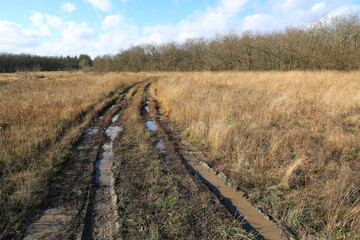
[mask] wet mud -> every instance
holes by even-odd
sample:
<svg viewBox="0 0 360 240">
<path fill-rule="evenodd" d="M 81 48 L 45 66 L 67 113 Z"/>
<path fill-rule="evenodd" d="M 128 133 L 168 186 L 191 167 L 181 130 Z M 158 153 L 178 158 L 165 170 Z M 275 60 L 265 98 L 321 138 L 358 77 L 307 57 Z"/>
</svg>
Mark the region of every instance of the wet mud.
<svg viewBox="0 0 360 240">
<path fill-rule="evenodd" d="M 220 176 L 205 163 L 204 155 L 196 149 L 188 142 L 181 141 L 177 136 L 174 136 L 174 131 L 171 130 L 171 126 L 169 123 L 158 111 L 154 110 L 157 114 L 153 117 L 155 121 L 147 121 L 146 126 L 153 131 L 159 131 L 164 139 L 157 142 L 156 147 L 162 154 L 165 154 L 173 149 L 179 154 L 185 164 L 191 172 L 199 177 L 208 187 L 211 191 L 215 193 L 226 207 L 238 221 L 242 222 L 245 229 L 249 232 L 255 233 L 257 239 L 266 239 L 283 240 L 288 239 L 276 226 L 273 222 L 269 220 L 259 211 L 252 206 L 247 199 L 243 197 L 241 193 L 238 192 L 227 184 Z M 166 139 L 167 145 L 173 145 L 167 149 L 164 141 Z M 158 105 L 156 103 L 151 105 Z"/>
</svg>

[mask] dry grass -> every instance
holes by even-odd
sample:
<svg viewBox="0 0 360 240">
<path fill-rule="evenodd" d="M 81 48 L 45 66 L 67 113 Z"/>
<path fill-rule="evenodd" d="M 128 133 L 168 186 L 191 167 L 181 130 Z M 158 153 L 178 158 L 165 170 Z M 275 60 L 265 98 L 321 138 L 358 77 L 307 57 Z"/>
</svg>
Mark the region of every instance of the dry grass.
<svg viewBox="0 0 360 240">
<path fill-rule="evenodd" d="M 242 73 L 228 72 L 226 73 L 164 73 L 156 85 L 158 98 L 164 109 L 174 122 L 182 125 L 186 135 L 190 135 L 194 142 L 209 146 L 214 159 L 212 163 L 227 173 L 242 187 L 250 192 L 254 189 L 275 189 L 281 193 L 277 200 L 281 201 L 281 212 L 277 215 L 291 229 L 301 235 L 300 231 L 317 232 L 329 236 L 335 232 L 341 237 L 344 232 L 360 233 L 360 206 L 359 202 L 360 168 L 360 72 L 250 72 Z"/>
<path fill-rule="evenodd" d="M 110 92 L 120 87 L 135 81 L 134 78 L 130 78 L 125 75 L 112 75 L 98 76 L 85 74 L 80 72 L 76 73 L 49 73 L 45 74 L 25 73 L 10 75 L 13 79 L 9 79 L 9 75 L 0 75 L 0 79 L 5 79 L 4 83 L 0 91 L 0 116 L 2 129 L 1 130 L 1 161 L 10 172 L 14 169 L 21 169 L 25 163 L 18 159 L 24 159 L 34 151 L 34 147 L 42 147 L 53 144 L 66 126 L 77 118 L 89 108 L 100 100 L 108 96 Z M 44 78 L 38 78 L 39 75 Z"/>
<path fill-rule="evenodd" d="M 97 75 L 80 72 L 50 72 L 48 73 L 34 73 L 0 74 L 0 210 L 0 240 L 4 229 L 16 229 L 21 226 L 26 209 L 40 204 L 44 200 L 39 197 L 45 189 L 43 181 L 47 178 L 55 165 L 62 162 L 66 144 L 74 143 L 81 132 L 82 128 L 93 119 L 110 98 L 112 94 L 127 86 L 143 79 L 144 75 L 136 74 L 113 74 Z M 54 159 L 58 159 L 58 163 L 53 163 Z"/>
</svg>

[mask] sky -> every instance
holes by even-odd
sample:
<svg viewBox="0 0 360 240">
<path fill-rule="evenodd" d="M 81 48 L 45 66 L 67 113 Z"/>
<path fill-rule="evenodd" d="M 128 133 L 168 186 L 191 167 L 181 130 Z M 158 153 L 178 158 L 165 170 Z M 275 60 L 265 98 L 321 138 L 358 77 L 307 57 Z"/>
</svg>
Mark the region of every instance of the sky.
<svg viewBox="0 0 360 240">
<path fill-rule="evenodd" d="M 217 34 L 236 33 L 240 34 L 248 30 L 255 32 L 268 32 L 281 30 L 290 26 L 302 26 L 329 15 L 333 16 L 360 10 L 360 0 L 252 0 L 167 0 L 59 0 L 11 0 L 2 2 L 0 10 L 0 53 L 24 53 L 51 56 L 73 56 L 83 54 L 88 54 L 93 58 L 100 55 L 113 54 L 132 46 L 147 43 L 153 43 L 160 44 L 174 41 L 180 43 L 189 38 L 196 38 L 200 37 L 209 38 L 213 37 Z"/>
</svg>

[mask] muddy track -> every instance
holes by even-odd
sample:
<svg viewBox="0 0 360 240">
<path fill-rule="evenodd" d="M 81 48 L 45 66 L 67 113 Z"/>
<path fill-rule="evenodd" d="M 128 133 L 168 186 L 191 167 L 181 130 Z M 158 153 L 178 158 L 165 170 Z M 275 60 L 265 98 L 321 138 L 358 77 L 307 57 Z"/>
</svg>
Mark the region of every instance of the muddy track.
<svg viewBox="0 0 360 240">
<path fill-rule="evenodd" d="M 153 219 L 149 223 L 153 232 L 158 232 L 163 239 L 173 235 L 192 239 L 202 238 L 209 239 L 222 237 L 221 231 L 232 234 L 234 225 L 231 215 L 225 210 L 225 205 L 242 224 L 236 223 L 242 229 L 234 231 L 243 239 L 254 239 L 251 235 L 244 232 L 243 227 L 253 234 L 257 235 L 257 239 L 287 239 L 268 221 L 222 181 L 201 161 L 201 154 L 189 144 L 182 141 L 172 129 L 167 119 L 160 115 L 158 103 L 148 96 L 148 90 L 153 79 L 149 79 L 126 89 L 121 97 L 115 100 L 102 111 L 96 124 L 88 128 L 73 149 L 72 156 L 68 160 L 50 186 L 55 189 L 53 199 L 40 218 L 28 227 L 23 239 L 113 239 L 120 236 L 133 239 L 137 236 L 149 238 L 148 234 L 139 235 L 138 228 L 130 228 L 135 219 Z M 143 131 L 142 122 L 157 140 L 149 143 L 124 143 Z M 132 123 L 128 117 L 141 114 L 137 130 L 131 128 Z M 139 158 L 135 155 L 143 150 L 146 144 L 154 145 L 145 156 Z M 150 181 L 144 178 L 143 185 L 139 185 L 139 176 L 134 176 L 134 171 L 150 176 Z M 138 206 L 136 201 L 130 204 L 125 196 L 128 192 L 132 202 L 135 196 L 143 197 Z M 126 147 L 121 158 L 115 145 Z M 153 172 L 154 163 L 160 165 L 154 169 L 162 169 L 159 173 Z M 142 99 L 139 106 L 133 98 Z M 156 159 L 156 155 L 161 156 L 161 162 Z M 121 139 L 115 143 L 115 139 L 120 135 Z M 174 189 L 177 197 L 171 196 Z M 130 152 L 135 148 L 139 148 L 137 152 Z M 186 231 L 184 236 L 179 229 Z M 175 207 L 167 208 L 178 202 Z M 137 214 L 138 210 L 144 214 Z M 154 159 L 149 162 L 147 158 Z M 156 220 L 159 225 L 154 225 Z"/>
<path fill-rule="evenodd" d="M 197 176 L 201 181 L 205 183 L 208 187 L 220 200 L 229 211 L 238 221 L 242 222 L 244 228 L 249 232 L 255 233 L 257 239 L 277 239 L 282 240 L 290 238 L 290 236 L 286 236 L 275 224 L 259 211 L 252 206 L 242 195 L 230 186 L 228 186 L 226 179 L 223 178 L 208 166 L 205 162 L 205 155 L 190 143 L 181 139 L 178 135 L 176 135 L 169 121 L 160 114 L 159 106 L 156 100 L 150 97 L 145 103 L 142 111 L 152 116 L 151 121 L 147 121 L 146 124 L 149 129 L 153 131 L 158 131 L 163 138 L 157 142 L 156 146 L 158 149 L 165 157 L 170 154 L 177 155 L 193 176 Z"/>
<path fill-rule="evenodd" d="M 93 126 L 88 128 L 74 147 L 72 152 L 72 156 L 68 158 L 60 173 L 51 181 L 50 186 L 52 194 L 50 204 L 37 221 L 34 222 L 28 227 L 26 232 L 23 236 L 24 239 L 112 239 L 110 237 L 113 227 L 112 223 L 115 222 L 116 214 L 113 210 L 113 206 L 116 202 L 116 198 L 113 187 L 113 179 L 111 170 L 112 166 L 112 143 L 121 129 L 116 124 L 118 114 L 126 105 L 126 94 L 133 88 L 137 86 L 141 82 L 125 88 L 121 96 L 115 99 L 107 105 L 104 108 L 99 114 L 98 122 Z M 110 218 L 103 217 L 112 215 Z"/>
</svg>

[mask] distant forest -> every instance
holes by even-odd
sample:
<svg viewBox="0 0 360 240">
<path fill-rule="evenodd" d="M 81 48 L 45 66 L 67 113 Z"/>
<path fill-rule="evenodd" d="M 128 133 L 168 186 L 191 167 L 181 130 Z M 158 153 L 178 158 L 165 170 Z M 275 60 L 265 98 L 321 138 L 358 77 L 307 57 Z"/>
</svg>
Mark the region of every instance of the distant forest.
<svg viewBox="0 0 360 240">
<path fill-rule="evenodd" d="M 0 72 L 5 73 L 11 73 L 19 71 L 53 71 L 72 70 L 77 69 L 88 66 L 91 66 L 92 62 L 90 56 L 83 54 L 78 57 L 77 56 L 73 57 L 68 56 L 66 57 L 52 57 L 40 56 L 25 54 L 12 54 L 0 53 Z"/>
<path fill-rule="evenodd" d="M 228 70 L 247 71 L 277 70 L 281 71 L 302 70 L 360 70 L 360 20 L 357 14 L 351 14 L 323 19 L 307 26 L 297 27 L 289 27 L 282 31 L 277 31 L 266 33 L 254 33 L 249 31 L 241 34 L 230 33 L 225 35 L 218 35 L 211 39 L 200 38 L 187 40 L 181 44 L 173 42 L 164 44 L 146 44 L 133 46 L 114 55 L 108 55 L 97 57 L 92 61 L 88 55 L 82 55 L 78 58 L 65 57 L 67 58 L 40 57 L 25 55 L 12 55 L 6 54 L 0 55 L 0 71 L 11 72 L 39 65 L 42 71 L 78 69 L 84 66 L 91 66 L 94 71 L 99 72 L 122 71 L 224 71 Z M 83 56 L 87 56 L 86 61 Z"/>
</svg>

